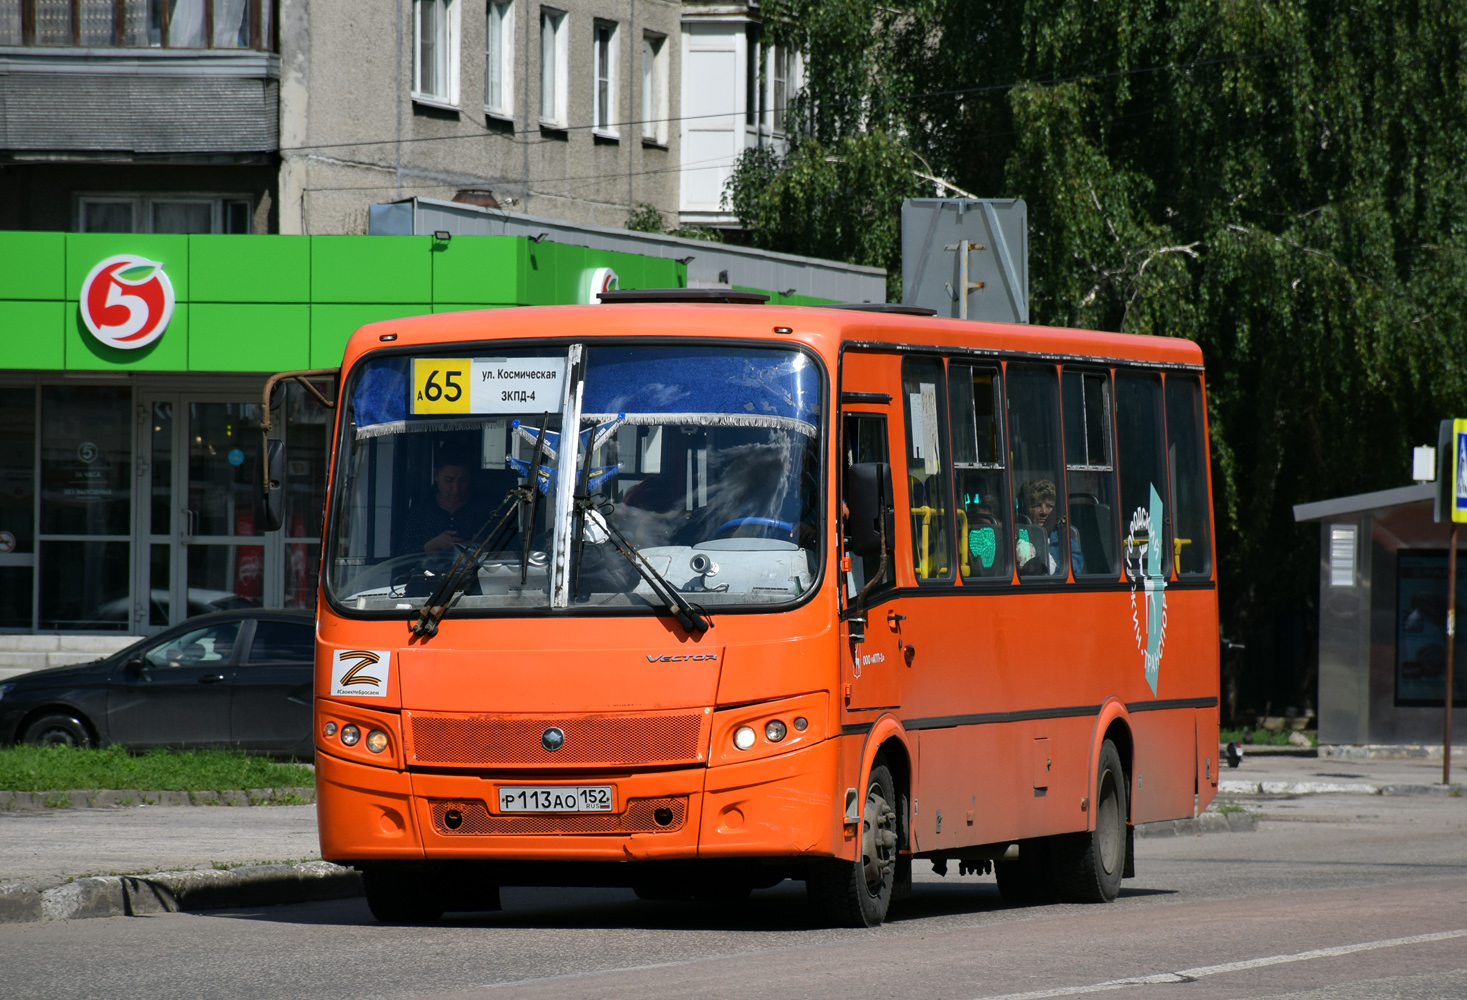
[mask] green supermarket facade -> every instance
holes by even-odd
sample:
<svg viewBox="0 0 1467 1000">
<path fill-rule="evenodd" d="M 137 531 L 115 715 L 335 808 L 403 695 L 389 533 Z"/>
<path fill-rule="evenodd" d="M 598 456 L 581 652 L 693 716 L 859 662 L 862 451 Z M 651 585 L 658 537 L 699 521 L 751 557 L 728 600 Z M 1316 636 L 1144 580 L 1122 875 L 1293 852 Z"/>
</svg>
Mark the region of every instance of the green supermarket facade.
<svg viewBox="0 0 1467 1000">
<path fill-rule="evenodd" d="M 207 611 L 250 606 L 314 608 L 328 442 L 328 414 L 292 384 L 273 420 L 288 445 L 290 483 L 283 530 L 261 534 L 251 519 L 248 486 L 265 377 L 276 371 L 337 367 L 349 334 L 365 323 L 436 312 L 590 301 L 592 285 L 613 270 L 622 289 L 687 286 L 687 262 L 671 256 L 623 252 L 517 236 L 246 236 L 0 232 L 0 324 L 5 346 L 0 368 L 0 633 L 137 636 Z M 165 274 L 173 308 L 158 329 L 110 326 L 128 295 L 159 295 Z M 830 300 L 769 291 L 777 303 L 814 304 Z M 144 346 L 111 347 L 129 336 Z"/>
</svg>

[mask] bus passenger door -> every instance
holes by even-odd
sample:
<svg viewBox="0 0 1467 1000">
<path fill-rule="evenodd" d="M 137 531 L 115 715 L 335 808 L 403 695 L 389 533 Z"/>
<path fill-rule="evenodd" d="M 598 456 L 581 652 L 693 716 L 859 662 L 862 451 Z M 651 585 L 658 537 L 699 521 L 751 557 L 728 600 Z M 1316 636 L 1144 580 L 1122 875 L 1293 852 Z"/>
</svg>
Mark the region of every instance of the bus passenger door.
<svg viewBox="0 0 1467 1000">
<path fill-rule="evenodd" d="M 892 584 L 895 553 L 894 522 L 887 515 L 887 555 L 884 563 L 877 555 L 854 555 L 850 551 L 848 530 L 842 531 L 843 606 L 846 610 L 847 650 L 843 672 L 843 707 L 851 716 L 851 722 L 871 722 L 883 711 L 897 708 L 900 700 L 896 674 L 901 661 L 900 647 L 887 640 L 887 630 L 879 625 L 884 606 L 879 603 Z M 847 489 L 847 471 L 855 464 L 888 463 L 887 420 L 883 414 L 842 412 L 842 489 Z M 843 494 L 841 504 L 843 530 L 847 525 L 850 506 Z"/>
</svg>

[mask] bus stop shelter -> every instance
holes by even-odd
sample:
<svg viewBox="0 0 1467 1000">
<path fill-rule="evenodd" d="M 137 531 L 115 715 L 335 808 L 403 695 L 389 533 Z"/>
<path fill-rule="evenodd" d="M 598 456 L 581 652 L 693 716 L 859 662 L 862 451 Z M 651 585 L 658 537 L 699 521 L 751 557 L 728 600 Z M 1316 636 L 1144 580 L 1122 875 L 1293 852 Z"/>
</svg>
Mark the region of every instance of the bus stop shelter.
<svg viewBox="0 0 1467 1000">
<path fill-rule="evenodd" d="M 1321 744 L 1440 744 L 1443 733 L 1449 524 L 1433 521 L 1433 482 L 1294 506 L 1295 521 L 1320 524 L 1319 659 L 1319 740 Z M 1467 656 L 1460 641 L 1455 651 L 1453 708 L 1467 707 Z M 1467 598 L 1467 556 L 1458 553 L 1458 621 Z"/>
</svg>

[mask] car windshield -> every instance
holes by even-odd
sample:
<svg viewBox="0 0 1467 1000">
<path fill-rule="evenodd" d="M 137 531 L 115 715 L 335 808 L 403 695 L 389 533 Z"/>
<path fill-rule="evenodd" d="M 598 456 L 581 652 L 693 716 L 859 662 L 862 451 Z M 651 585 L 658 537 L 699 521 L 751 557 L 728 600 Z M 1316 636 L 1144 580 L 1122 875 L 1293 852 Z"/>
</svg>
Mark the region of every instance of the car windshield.
<svg viewBox="0 0 1467 1000">
<path fill-rule="evenodd" d="M 481 344 L 474 352 L 384 356 L 359 365 L 349 387 L 333 506 L 333 531 L 326 582 L 330 595 L 347 610 L 410 612 L 420 608 L 458 561 L 480 553 L 451 614 L 552 607 L 665 608 L 652 585 L 632 562 L 633 549 L 691 603 L 709 610 L 793 603 L 814 586 L 819 566 L 821 375 L 807 354 L 793 349 L 627 345 L 493 350 Z M 572 448 L 565 426 L 579 427 Z"/>
</svg>

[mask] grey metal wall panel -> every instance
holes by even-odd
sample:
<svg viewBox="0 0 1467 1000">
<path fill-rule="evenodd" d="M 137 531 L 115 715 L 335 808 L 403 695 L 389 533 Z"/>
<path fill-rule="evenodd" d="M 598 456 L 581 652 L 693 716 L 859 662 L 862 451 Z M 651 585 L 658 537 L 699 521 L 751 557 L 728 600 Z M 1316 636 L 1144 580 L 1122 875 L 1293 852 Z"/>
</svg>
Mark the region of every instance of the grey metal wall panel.
<svg viewBox="0 0 1467 1000">
<path fill-rule="evenodd" d="M 1371 572 L 1370 517 L 1358 514 L 1321 521 L 1319 661 L 1319 742 L 1325 743 L 1356 744 L 1366 742 L 1370 704 L 1368 678 L 1369 673 L 1372 576 Z M 1330 561 L 1330 528 L 1337 525 L 1353 525 L 1356 529 L 1356 562 L 1353 585 L 1347 587 L 1331 586 Z"/>
<path fill-rule="evenodd" d="M 728 285 L 765 289 L 842 302 L 886 302 L 886 277 L 885 270 L 703 241 L 589 225 L 427 199 L 412 199 L 414 217 L 413 232 L 424 235 L 443 230 L 456 235 L 496 235 L 535 236 L 543 232 L 554 242 L 670 259 L 692 258 L 687 265 L 690 286 L 718 286 L 726 273 Z M 377 210 L 385 206 L 373 206 L 369 218 L 369 233 L 389 236 L 400 231 L 401 217 Z"/>
<path fill-rule="evenodd" d="M 1028 323 L 1027 206 L 1022 199 L 933 199 L 909 199 L 903 203 L 901 216 L 903 303 L 935 309 L 939 316 L 958 318 L 962 315 L 959 299 L 961 260 L 958 252 L 944 249 L 965 239 L 983 249 L 969 253 L 969 281 L 983 284 L 968 294 L 967 318 L 1004 322 Z"/>
<path fill-rule="evenodd" d="M 278 83 L 273 79 L 215 75 L 188 76 L 99 73 L 24 73 L 9 73 L 2 78 L 5 94 L 0 125 L 0 147 L 14 151 L 42 150 L 159 153 L 254 152 L 278 149 Z"/>
</svg>

